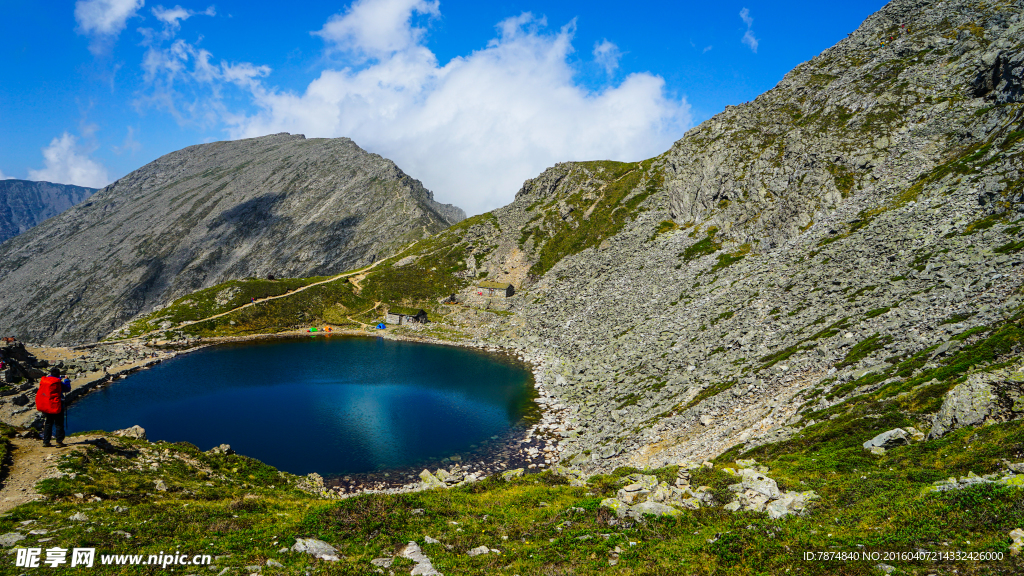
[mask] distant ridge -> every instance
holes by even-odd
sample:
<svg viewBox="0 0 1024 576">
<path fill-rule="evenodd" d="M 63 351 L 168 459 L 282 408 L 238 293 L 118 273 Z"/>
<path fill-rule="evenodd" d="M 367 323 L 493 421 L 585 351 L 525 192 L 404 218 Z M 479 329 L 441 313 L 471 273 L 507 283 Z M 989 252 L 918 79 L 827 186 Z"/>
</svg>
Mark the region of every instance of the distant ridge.
<svg viewBox="0 0 1024 576">
<path fill-rule="evenodd" d="M 432 193 L 385 158 L 362 150 L 351 139 L 306 139 L 303 135 L 278 134 L 257 138 L 192 146 L 166 155 L 100 190 L 91 199 L 0 245 L 0 333 L 36 342 L 69 344 L 97 340 L 132 317 L 189 292 L 232 279 L 273 275 L 280 277 L 326 275 L 367 264 L 408 243 L 430 235 L 466 217 L 462 209 L 433 201 Z"/>
<path fill-rule="evenodd" d="M 83 201 L 95 193 L 97 189 L 79 186 L 38 181 L 10 179 L 0 181 L 0 243 L 25 231 Z"/>
</svg>

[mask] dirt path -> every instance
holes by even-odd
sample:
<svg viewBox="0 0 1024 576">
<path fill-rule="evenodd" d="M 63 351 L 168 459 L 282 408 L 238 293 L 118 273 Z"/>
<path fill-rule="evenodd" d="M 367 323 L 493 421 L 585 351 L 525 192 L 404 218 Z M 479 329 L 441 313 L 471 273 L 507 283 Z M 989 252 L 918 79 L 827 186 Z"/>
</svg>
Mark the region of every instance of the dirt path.
<svg viewBox="0 0 1024 576">
<path fill-rule="evenodd" d="M 279 295 L 262 298 L 227 311 L 204 318 L 184 322 L 171 328 L 176 329 L 225 316 L 240 310 L 268 301 L 291 296 L 316 286 L 359 275 L 360 280 L 366 276 L 364 274 L 385 260 L 379 260 L 361 269 L 343 273 L 329 279 L 313 283 Z M 158 329 L 146 333 L 123 339 L 104 341 L 97 344 L 111 344 L 144 339 L 149 336 L 167 331 L 163 329 Z M 357 282 L 355 287 L 360 288 Z"/>
<path fill-rule="evenodd" d="M 381 301 L 376 301 L 373 307 L 364 311 L 355 314 L 356 316 L 360 316 L 367 313 L 377 309 L 382 303 Z M 358 320 L 353 319 L 352 316 L 347 316 L 347 319 L 352 322 L 359 324 L 361 329 L 365 329 L 368 325 Z"/>
<path fill-rule="evenodd" d="M 36 485 L 41 480 L 57 476 L 56 464 L 59 456 L 82 450 L 93 440 L 101 436 L 74 436 L 66 439 L 66 447 L 62 448 L 53 447 L 49 448 L 43 447 L 41 440 L 36 439 L 16 438 L 12 439 L 12 461 L 7 475 L 0 486 L 0 513 L 4 513 L 22 504 L 44 498 L 34 490 Z"/>
</svg>

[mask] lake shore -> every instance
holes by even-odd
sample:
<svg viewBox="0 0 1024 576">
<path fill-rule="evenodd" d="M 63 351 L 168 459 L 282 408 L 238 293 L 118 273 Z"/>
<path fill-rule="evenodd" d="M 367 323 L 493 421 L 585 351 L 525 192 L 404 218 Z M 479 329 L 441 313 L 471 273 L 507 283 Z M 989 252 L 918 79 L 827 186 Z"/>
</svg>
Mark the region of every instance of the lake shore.
<svg viewBox="0 0 1024 576">
<path fill-rule="evenodd" d="M 181 355 L 219 345 L 296 338 L 365 337 L 466 348 L 501 357 L 526 367 L 530 372 L 534 396 L 527 419 L 499 439 L 473 450 L 409 468 L 330 476 L 325 479 L 325 486 L 339 496 L 376 492 L 409 491 L 419 486 L 419 472 L 423 469 L 444 470 L 450 478 L 470 475 L 479 478 L 521 467 L 526 473 L 539 472 L 558 464 L 557 443 L 560 438 L 551 430 L 564 426 L 564 410 L 554 410 L 545 399 L 547 393 L 539 383 L 544 360 L 526 356 L 515 350 L 505 349 L 477 341 L 453 341 L 426 335 L 399 333 L 389 330 L 371 331 L 331 327 L 331 332 L 300 330 L 248 335 L 192 339 L 182 342 L 167 342 L 153 347 L 158 357 L 140 365 L 121 365 L 74 380 L 75 399 L 102 388 L 135 372 Z M 81 349 L 27 346 L 51 364 L 81 356 Z M 104 343 L 97 343 L 89 348 L 102 350 Z"/>
</svg>

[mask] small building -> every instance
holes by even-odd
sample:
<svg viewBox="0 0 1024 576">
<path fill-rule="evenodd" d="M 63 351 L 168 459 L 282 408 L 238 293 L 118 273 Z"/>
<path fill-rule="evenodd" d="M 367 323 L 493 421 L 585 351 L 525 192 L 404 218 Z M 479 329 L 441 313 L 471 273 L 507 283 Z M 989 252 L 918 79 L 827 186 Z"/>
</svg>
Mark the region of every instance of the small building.
<svg viewBox="0 0 1024 576">
<path fill-rule="evenodd" d="M 428 315 L 424 310 L 420 309 L 401 308 L 397 307 L 390 307 L 385 316 L 385 323 L 395 325 L 424 324 L 428 322 Z"/>
<path fill-rule="evenodd" d="M 511 283 L 500 282 L 482 281 L 477 284 L 477 288 L 478 296 L 507 298 L 512 296 L 516 292 Z"/>
</svg>

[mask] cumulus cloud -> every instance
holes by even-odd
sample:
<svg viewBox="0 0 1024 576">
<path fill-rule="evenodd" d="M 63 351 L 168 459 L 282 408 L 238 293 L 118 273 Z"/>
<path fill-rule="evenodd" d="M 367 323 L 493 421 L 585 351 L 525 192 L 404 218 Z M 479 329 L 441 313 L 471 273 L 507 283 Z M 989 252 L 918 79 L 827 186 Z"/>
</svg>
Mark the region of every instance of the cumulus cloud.
<svg viewBox="0 0 1024 576">
<path fill-rule="evenodd" d="M 106 169 L 96 161 L 88 157 L 88 151 L 81 148 L 78 144 L 76 138 L 65 131 L 60 137 L 53 139 L 48 147 L 42 149 L 44 160 L 44 168 L 39 170 L 29 169 L 29 176 L 31 180 L 68 184 L 98 188 L 105 186 L 110 182 Z"/>
<path fill-rule="evenodd" d="M 0 170 L 0 180 L 13 179 L 13 177 L 6 176 L 3 172 L 4 171 Z"/>
<path fill-rule="evenodd" d="M 547 29 L 545 20 L 528 13 L 498 23 L 496 36 L 484 47 L 442 65 L 424 43 L 425 30 L 415 18 L 438 16 L 438 3 L 413 0 L 357 0 L 345 13 L 331 18 L 316 34 L 324 38 L 330 50 L 350 55 L 347 66 L 323 70 L 300 94 L 267 86 L 258 80 L 258 68 L 247 71 L 256 112 L 227 119 L 232 137 L 241 138 L 285 131 L 316 137 L 349 136 L 363 147 L 386 156 L 437 193 L 439 200 L 455 203 L 473 214 L 509 203 L 522 182 L 559 161 L 595 159 L 639 160 L 662 152 L 692 124 L 688 102 L 666 93 L 664 79 L 648 73 L 631 73 L 617 83 L 592 91 L 575 82 L 577 71 L 570 62 L 575 21 L 554 32 Z M 617 64 L 617 48 L 610 41 L 600 53 L 606 70 Z"/>
<path fill-rule="evenodd" d="M 756 54 L 759 42 L 752 31 L 753 18 L 749 15 L 749 10 L 745 7 L 740 11 L 739 16 L 746 25 L 747 29 L 741 39 L 741 42 L 746 45 Z"/>
<path fill-rule="evenodd" d="M 609 76 L 613 75 L 619 64 L 621 53 L 617 45 L 605 39 L 600 42 L 595 44 L 593 51 L 593 55 L 596 62 L 604 68 Z"/>
<path fill-rule="evenodd" d="M 127 20 L 135 15 L 144 6 L 144 0 L 78 0 L 75 5 L 75 18 L 80 32 L 93 38 L 90 48 L 91 52 L 98 53 L 104 51 L 126 27 Z"/>
<path fill-rule="evenodd" d="M 346 12 L 331 17 L 320 31 L 312 32 L 337 49 L 369 58 L 382 58 L 397 52 L 409 50 L 418 46 L 426 32 L 424 28 L 412 25 L 413 16 L 439 16 L 439 0 L 431 2 L 423 0 L 356 0 Z"/>
</svg>

